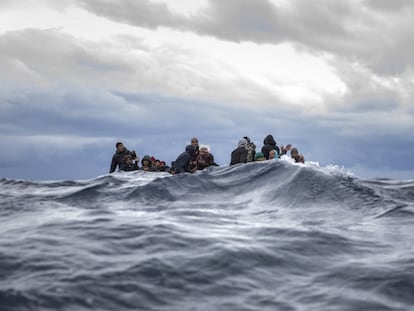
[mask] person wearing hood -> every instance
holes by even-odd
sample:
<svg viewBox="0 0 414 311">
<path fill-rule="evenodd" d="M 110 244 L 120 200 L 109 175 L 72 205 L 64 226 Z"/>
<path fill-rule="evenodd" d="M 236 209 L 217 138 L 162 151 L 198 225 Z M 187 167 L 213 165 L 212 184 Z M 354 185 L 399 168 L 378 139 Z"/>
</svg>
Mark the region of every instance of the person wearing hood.
<svg viewBox="0 0 414 311">
<path fill-rule="evenodd" d="M 232 151 L 231 156 L 231 160 L 230 165 L 233 165 L 239 163 L 245 163 L 247 162 L 248 150 L 248 142 L 246 138 L 243 138 L 239 141 L 238 146 L 238 147 Z"/>
<path fill-rule="evenodd" d="M 197 169 L 191 169 L 190 166 L 196 154 L 196 147 L 193 145 L 187 145 L 185 151 L 179 155 L 174 163 L 175 174 L 180 173 L 188 172 L 192 173 Z"/>
<path fill-rule="evenodd" d="M 157 170 L 156 169 L 152 164 L 151 157 L 149 155 L 145 155 L 142 159 L 141 163 L 142 165 L 140 169 L 141 170 L 153 172 Z"/>
<path fill-rule="evenodd" d="M 274 139 L 272 135 L 267 135 L 264 140 L 264 144 L 261 150 L 264 156 L 268 161 L 269 157 L 269 154 L 270 150 L 275 150 L 277 153 L 276 157 L 277 159 L 280 155 L 280 148 L 276 145 L 276 141 Z"/>
</svg>

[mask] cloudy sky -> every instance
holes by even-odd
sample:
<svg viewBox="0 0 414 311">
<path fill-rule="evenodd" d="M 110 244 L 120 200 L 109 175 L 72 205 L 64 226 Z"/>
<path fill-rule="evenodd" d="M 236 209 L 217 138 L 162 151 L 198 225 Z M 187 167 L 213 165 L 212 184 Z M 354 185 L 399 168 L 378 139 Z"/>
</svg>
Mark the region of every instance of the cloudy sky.
<svg viewBox="0 0 414 311">
<path fill-rule="evenodd" d="M 170 162 L 183 150 L 193 136 L 199 137 L 200 143 L 209 144 L 219 165 L 228 165 L 232 151 L 242 136 L 249 135 L 260 149 L 266 135 L 273 134 L 278 144 L 293 143 L 304 155 L 307 160 L 318 162 L 321 166 L 336 165 L 364 178 L 383 177 L 402 179 L 414 179 L 414 35 L 412 28 L 414 17 L 414 0 L 351 0 L 343 1 L 321 0 L 138 0 L 0 0 L 0 177 L 43 180 L 58 179 L 85 179 L 107 174 L 116 141 L 122 141 L 130 149 L 135 149 L 140 157 L 149 154 Z"/>
</svg>

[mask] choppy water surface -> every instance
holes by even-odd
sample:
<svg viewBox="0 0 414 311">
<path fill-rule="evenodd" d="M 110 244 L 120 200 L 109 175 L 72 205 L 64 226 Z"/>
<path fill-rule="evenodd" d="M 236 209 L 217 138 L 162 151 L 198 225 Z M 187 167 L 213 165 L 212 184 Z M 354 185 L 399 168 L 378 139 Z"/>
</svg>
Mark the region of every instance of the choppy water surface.
<svg viewBox="0 0 414 311">
<path fill-rule="evenodd" d="M 281 160 L 218 168 L 193 174 L 171 175 L 161 173 L 133 172 L 102 176 L 92 180 L 40 182 L 0 179 L 0 310 L 238 310 L 414 310 L 414 181 L 378 180 L 362 180 L 332 168 L 320 168 L 315 165 L 298 165 Z"/>
</svg>

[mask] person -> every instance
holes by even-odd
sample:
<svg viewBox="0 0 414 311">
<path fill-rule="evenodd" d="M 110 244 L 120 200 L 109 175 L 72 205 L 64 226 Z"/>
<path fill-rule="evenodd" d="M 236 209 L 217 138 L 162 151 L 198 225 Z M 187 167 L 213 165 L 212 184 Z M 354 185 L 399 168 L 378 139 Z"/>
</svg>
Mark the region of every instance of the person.
<svg viewBox="0 0 414 311">
<path fill-rule="evenodd" d="M 190 167 L 193 161 L 194 157 L 196 153 L 196 148 L 195 146 L 191 144 L 192 145 L 187 145 L 185 151 L 178 156 L 174 163 L 174 171 L 176 174 L 181 173 L 188 172 L 192 173 L 196 171 L 196 167 Z"/>
<path fill-rule="evenodd" d="M 232 151 L 231 156 L 231 160 L 230 165 L 233 165 L 239 163 L 245 163 L 247 162 L 247 158 L 248 152 L 247 147 L 248 143 L 247 139 L 243 137 L 238 143 L 238 147 Z"/>
<path fill-rule="evenodd" d="M 265 161 L 266 159 L 263 154 L 262 152 L 257 152 L 255 155 L 255 161 Z"/>
<path fill-rule="evenodd" d="M 191 145 L 193 145 L 196 149 L 196 155 L 198 155 L 199 151 L 199 143 L 198 138 L 194 137 L 191 140 Z"/>
<path fill-rule="evenodd" d="M 197 168 L 197 158 L 200 153 L 199 148 L 199 142 L 198 138 L 194 137 L 190 140 L 191 145 L 193 145 L 195 147 L 196 151 L 192 160 L 190 164 L 190 170 L 196 170 Z"/>
<path fill-rule="evenodd" d="M 261 150 L 263 154 L 266 159 L 269 159 L 269 154 L 270 150 L 276 150 L 279 156 L 280 154 L 280 150 L 278 146 L 277 147 L 276 142 L 273 137 L 273 136 L 269 134 L 269 135 L 266 136 L 263 143 L 264 144 Z"/>
<path fill-rule="evenodd" d="M 273 149 L 269 151 L 269 160 L 273 159 L 277 159 L 279 157 L 276 150 Z"/>
<path fill-rule="evenodd" d="M 197 166 L 197 170 L 202 170 L 207 167 L 212 165 L 216 165 L 214 162 L 214 157 L 209 151 L 207 147 L 208 146 L 201 146 L 199 150 L 199 155 L 198 155 L 196 160 Z"/>
<path fill-rule="evenodd" d="M 115 172 L 116 168 L 119 167 L 119 169 L 124 162 L 124 159 L 126 155 L 130 155 L 134 158 L 136 158 L 136 154 L 135 151 L 130 151 L 125 147 L 124 146 L 122 142 L 117 142 L 116 145 L 116 151 L 113 156 L 112 159 L 109 173 L 111 173 Z"/>
<path fill-rule="evenodd" d="M 248 153 L 247 154 L 247 162 L 251 162 L 255 161 L 256 147 L 254 143 L 253 143 L 249 137 L 245 136 L 244 138 L 246 139 L 248 143 L 247 146 Z"/>
<path fill-rule="evenodd" d="M 160 161 L 160 164 L 158 168 L 158 171 L 163 172 L 168 172 L 170 169 L 170 167 L 166 165 L 166 162 L 164 161 Z"/>
<path fill-rule="evenodd" d="M 295 161 L 297 163 L 305 163 L 305 160 L 303 155 L 299 153 L 297 148 L 292 148 L 291 151 L 291 156 Z"/>
<path fill-rule="evenodd" d="M 120 167 L 120 170 L 125 171 L 130 171 L 139 170 L 138 164 L 138 160 L 133 160 L 131 155 L 126 155 L 124 158 L 124 160 Z"/>
<path fill-rule="evenodd" d="M 269 154 L 270 150 L 276 150 L 277 154 L 278 154 L 277 157 L 279 157 L 287 153 L 287 151 L 289 151 L 291 147 L 291 144 L 288 144 L 285 148 L 283 145 L 279 148 L 276 143 L 272 135 L 267 135 L 264 140 L 264 144 L 261 151 L 267 160 L 269 159 Z"/>
<path fill-rule="evenodd" d="M 153 172 L 157 170 L 155 168 L 152 164 L 151 157 L 149 155 L 145 155 L 142 160 L 141 162 L 142 166 L 141 166 L 140 170 Z"/>
</svg>

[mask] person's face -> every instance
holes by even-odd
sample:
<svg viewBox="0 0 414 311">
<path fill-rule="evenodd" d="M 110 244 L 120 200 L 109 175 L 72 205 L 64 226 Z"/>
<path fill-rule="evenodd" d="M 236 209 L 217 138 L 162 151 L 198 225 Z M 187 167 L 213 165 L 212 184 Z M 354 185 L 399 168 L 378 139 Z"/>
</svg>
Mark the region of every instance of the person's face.
<svg viewBox="0 0 414 311">
<path fill-rule="evenodd" d="M 131 158 L 127 158 L 126 161 L 126 162 L 128 165 L 132 164 L 132 159 Z"/>
<path fill-rule="evenodd" d="M 198 146 L 198 140 L 196 139 L 192 139 L 191 142 L 192 145 L 194 146 Z"/>
<path fill-rule="evenodd" d="M 273 150 L 269 152 L 269 159 L 274 159 L 275 157 L 275 150 L 274 152 Z"/>
<path fill-rule="evenodd" d="M 123 152 L 124 148 L 123 144 L 119 144 L 117 148 L 118 153 L 119 152 Z"/>
<path fill-rule="evenodd" d="M 150 161 L 148 160 L 144 160 L 143 163 L 144 166 L 150 166 Z"/>
</svg>

